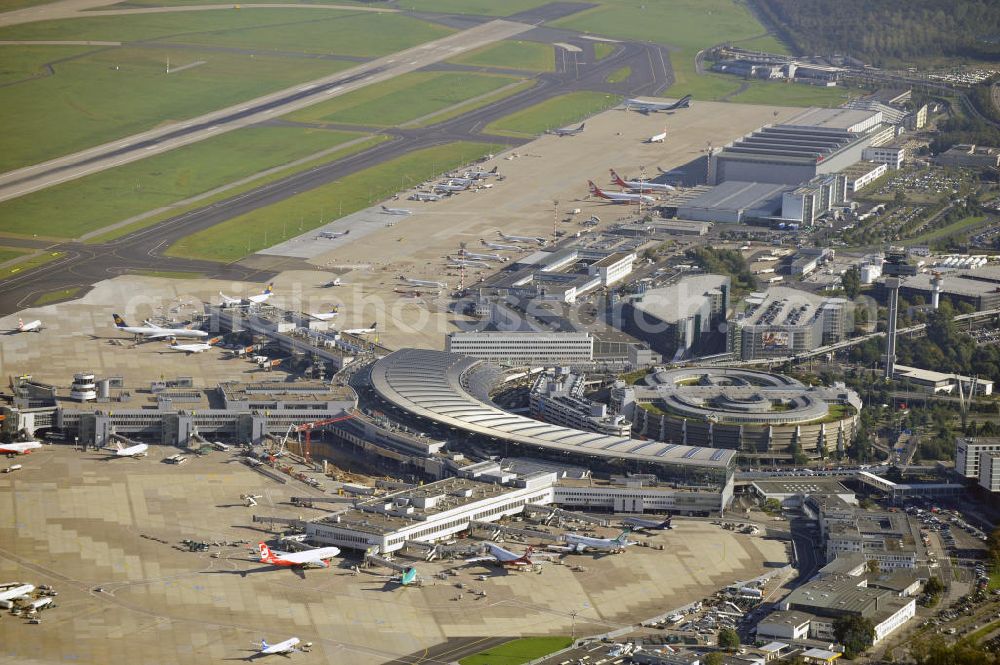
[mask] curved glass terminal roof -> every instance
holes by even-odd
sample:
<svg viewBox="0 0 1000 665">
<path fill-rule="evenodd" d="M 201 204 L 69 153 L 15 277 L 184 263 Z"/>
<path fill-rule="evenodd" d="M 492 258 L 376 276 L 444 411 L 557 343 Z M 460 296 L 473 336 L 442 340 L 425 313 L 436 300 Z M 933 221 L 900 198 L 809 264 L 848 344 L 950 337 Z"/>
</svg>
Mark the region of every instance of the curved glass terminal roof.
<svg viewBox="0 0 1000 665">
<path fill-rule="evenodd" d="M 705 448 L 611 436 L 549 424 L 523 416 L 507 412 L 473 395 L 466 387 L 469 378 L 478 379 L 481 375 L 475 371 L 483 362 L 453 353 L 416 349 L 401 349 L 376 362 L 371 371 L 371 386 L 382 398 L 408 412 L 446 426 L 497 439 L 570 453 L 612 458 L 626 459 L 655 464 L 724 468 L 732 464 L 735 450 Z"/>
</svg>

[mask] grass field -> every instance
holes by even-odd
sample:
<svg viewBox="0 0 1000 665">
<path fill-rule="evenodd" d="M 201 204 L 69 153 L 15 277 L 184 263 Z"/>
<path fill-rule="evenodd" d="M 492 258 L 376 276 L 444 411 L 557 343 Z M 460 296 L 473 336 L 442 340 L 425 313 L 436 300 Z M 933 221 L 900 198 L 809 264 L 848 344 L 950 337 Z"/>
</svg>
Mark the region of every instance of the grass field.
<svg viewBox="0 0 1000 665">
<path fill-rule="evenodd" d="M 403 127 L 422 127 L 443 122 L 450 119 L 488 105 L 505 98 L 516 94 L 533 87 L 537 82 L 533 80 L 521 80 L 520 82 L 506 86 L 495 93 L 473 98 L 468 101 L 429 115 L 412 122 L 405 123 Z"/>
<path fill-rule="evenodd" d="M 102 47 L 84 46 L 0 46 L 0 85 L 8 85 L 15 82 L 49 75 L 44 66 L 63 59 L 76 57 L 89 51 L 93 51 Z"/>
<path fill-rule="evenodd" d="M 228 9 L 188 12 L 89 17 L 39 22 L 0 28 L 0 40 L 61 40 L 156 41 L 312 53 L 333 53 L 358 56 L 378 56 L 445 36 L 454 32 L 444 27 L 397 14 L 324 9 L 298 9 L 264 8 L 247 11 Z"/>
<path fill-rule="evenodd" d="M 921 244 L 943 239 L 953 235 L 967 231 L 983 223 L 987 218 L 983 216 L 974 216 L 965 218 L 946 226 L 923 233 L 902 243 L 902 245 Z"/>
<path fill-rule="evenodd" d="M 0 231 L 28 236 L 42 227 L 48 235 L 64 238 L 74 238 L 149 210 L 170 204 L 273 167 L 281 165 L 362 136 L 358 134 L 299 128 L 262 126 L 243 128 L 161 154 L 61 184 L 20 197 L 0 202 Z M 87 205 L 77 205 L 86 200 Z"/>
<path fill-rule="evenodd" d="M 520 665 L 524 663 L 569 646 L 574 642 L 570 637 L 532 637 L 514 640 L 467 657 L 459 660 L 460 665 Z"/>
<path fill-rule="evenodd" d="M 304 162 L 299 165 L 276 170 L 271 174 L 259 177 L 240 185 L 229 188 L 224 191 L 188 204 L 173 206 L 168 210 L 120 227 L 94 237 L 88 238 L 87 243 L 94 244 L 107 242 L 141 229 L 185 213 L 252 190 L 268 183 L 274 182 L 297 172 L 302 172 L 365 150 L 391 139 L 387 136 L 378 135 L 348 146 L 324 156 Z"/>
<path fill-rule="evenodd" d="M 554 50 L 551 45 L 527 41 L 503 41 L 496 44 L 476 49 L 448 61 L 453 63 L 474 66 L 506 68 L 536 72 L 553 71 L 555 67 L 555 59 Z"/>
<path fill-rule="evenodd" d="M 347 68 L 349 63 L 270 57 L 257 57 L 228 53 L 121 48 L 94 53 L 57 66 L 57 75 L 0 88 L 0 104 L 5 110 L 4 150 L 0 152 L 0 172 L 39 162 L 151 128 L 167 120 L 179 121 Z M 207 63 L 172 75 L 165 74 L 165 63 L 169 56 L 172 68 L 203 59 Z"/>
<path fill-rule="evenodd" d="M 763 36 L 746 40 L 742 40 L 735 45 L 745 49 L 762 51 L 770 53 L 785 54 L 789 53 L 786 45 L 770 34 Z"/>
<path fill-rule="evenodd" d="M 613 72 L 607 77 L 606 81 L 609 83 L 619 83 L 627 80 L 631 76 L 632 70 L 630 66 L 625 66 Z"/>
<path fill-rule="evenodd" d="M 549 3 L 551 0 L 400 0 L 394 5 L 400 9 L 430 12 L 455 13 L 494 16 L 507 16 L 534 8 Z"/>
<path fill-rule="evenodd" d="M 25 250 L 5 247 L 0 247 L 0 264 L 25 255 L 29 251 Z"/>
<path fill-rule="evenodd" d="M 842 87 L 827 88 L 793 83 L 771 82 L 753 82 L 750 88 L 744 92 L 730 97 L 728 101 L 751 104 L 768 104 L 773 105 L 835 107 L 839 106 L 853 96 L 859 96 L 857 89 L 851 91 Z"/>
<path fill-rule="evenodd" d="M 519 80 L 510 76 L 457 72 L 412 72 L 337 97 L 290 114 L 285 119 L 307 122 L 328 122 L 349 123 L 383 127 L 399 125 L 449 107 L 471 98 L 490 93 Z"/>
<path fill-rule="evenodd" d="M 338 181 L 295 196 L 275 204 L 232 219 L 183 239 L 168 248 L 168 255 L 231 262 L 281 241 L 287 220 L 300 220 L 298 227 L 291 229 L 290 237 L 366 207 L 399 191 L 403 188 L 423 181 L 443 172 L 473 161 L 488 153 L 496 151 L 497 147 L 478 143 L 456 142 L 412 152 L 380 165 L 354 173 Z"/>
<path fill-rule="evenodd" d="M 13 275 L 30 270 L 60 258 L 64 255 L 60 252 L 45 252 L 29 258 L 14 265 L 0 270 L 0 279 L 4 279 Z"/>
<path fill-rule="evenodd" d="M 75 297 L 82 291 L 82 287 L 70 287 L 72 288 L 58 290 L 44 293 L 34 299 L 32 306 L 42 306 L 70 299 Z"/>
<path fill-rule="evenodd" d="M 615 48 L 613 44 L 602 42 L 594 42 L 594 48 L 595 60 L 601 60 L 614 52 Z"/>
<path fill-rule="evenodd" d="M 541 134 L 549 129 L 562 127 L 612 107 L 620 102 L 620 97 L 597 92 L 582 91 L 559 96 L 527 108 L 487 125 L 485 132 L 521 137 L 529 137 Z"/>
</svg>

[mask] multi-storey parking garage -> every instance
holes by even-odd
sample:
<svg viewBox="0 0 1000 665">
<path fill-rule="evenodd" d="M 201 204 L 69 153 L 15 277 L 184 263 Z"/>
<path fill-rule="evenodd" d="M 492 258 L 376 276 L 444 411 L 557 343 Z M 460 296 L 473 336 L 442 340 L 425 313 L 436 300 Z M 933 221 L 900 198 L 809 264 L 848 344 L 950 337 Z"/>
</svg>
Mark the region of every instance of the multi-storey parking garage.
<svg viewBox="0 0 1000 665">
<path fill-rule="evenodd" d="M 722 489 L 724 494 L 731 490 L 735 451 L 608 435 L 554 425 L 505 411 L 492 403 L 489 395 L 503 379 L 503 375 L 487 363 L 460 355 L 430 350 L 405 349 L 393 353 L 375 363 L 368 374 L 369 384 L 374 394 L 387 408 L 404 412 L 408 417 L 433 424 L 438 428 L 461 433 L 465 438 L 502 443 L 509 447 L 526 449 L 533 455 L 563 460 L 580 460 L 592 468 L 618 472 L 649 473 L 660 479 L 691 487 L 710 486 Z"/>
<path fill-rule="evenodd" d="M 812 387 L 786 376 L 760 371 L 700 367 L 658 371 L 646 377 L 646 384 L 617 390 L 618 408 L 633 420 L 635 433 L 667 442 L 732 449 L 748 459 L 773 462 L 793 462 L 797 456 L 820 458 L 845 450 L 854 437 L 861 405 L 859 395 L 844 386 Z"/>
</svg>

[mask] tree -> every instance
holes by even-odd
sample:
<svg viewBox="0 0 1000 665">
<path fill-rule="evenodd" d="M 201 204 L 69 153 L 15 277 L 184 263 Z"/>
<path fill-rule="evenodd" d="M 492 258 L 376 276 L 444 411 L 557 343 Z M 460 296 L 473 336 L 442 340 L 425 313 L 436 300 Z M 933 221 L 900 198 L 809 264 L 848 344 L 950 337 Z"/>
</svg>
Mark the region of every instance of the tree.
<svg viewBox="0 0 1000 665">
<path fill-rule="evenodd" d="M 833 625 L 834 634 L 838 642 L 845 647 L 845 657 L 852 659 L 866 650 L 873 644 L 875 636 L 874 625 L 870 619 L 857 615 L 846 615 L 835 618 Z"/>
<path fill-rule="evenodd" d="M 868 573 L 873 574 L 878 574 L 880 571 L 880 565 L 879 561 L 875 559 L 871 559 L 866 562 L 866 568 Z"/>
<path fill-rule="evenodd" d="M 935 595 L 942 593 L 945 589 L 944 585 L 940 579 L 936 576 L 930 576 L 924 587 L 924 593 Z"/>
<path fill-rule="evenodd" d="M 950 644 L 940 640 L 922 640 L 910 644 L 910 651 L 917 665 L 996 665 L 1000 660 L 996 654 L 992 653 L 977 645 L 965 640 Z"/>
<path fill-rule="evenodd" d="M 739 648 L 740 644 L 740 639 L 738 633 L 733 628 L 723 628 L 718 635 L 718 646 L 732 652 Z"/>
<path fill-rule="evenodd" d="M 705 665 L 723 665 L 724 661 L 722 654 L 716 652 L 712 652 L 707 654 L 704 661 Z"/>
</svg>

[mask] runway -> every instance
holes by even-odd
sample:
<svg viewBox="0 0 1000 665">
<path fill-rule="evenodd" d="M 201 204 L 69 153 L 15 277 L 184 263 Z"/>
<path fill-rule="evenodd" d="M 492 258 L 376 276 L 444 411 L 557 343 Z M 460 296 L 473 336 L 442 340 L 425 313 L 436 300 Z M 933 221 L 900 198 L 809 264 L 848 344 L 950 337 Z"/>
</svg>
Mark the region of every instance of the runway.
<svg viewBox="0 0 1000 665">
<path fill-rule="evenodd" d="M 256 269 L 246 261 L 228 265 L 162 256 L 162 252 L 179 239 L 232 218 L 269 205 L 419 149 L 459 140 L 498 143 L 514 147 L 526 141 L 483 134 L 481 129 L 493 121 L 553 97 L 577 90 L 592 90 L 624 95 L 656 95 L 673 82 L 668 59 L 659 46 L 642 43 L 620 43 L 619 50 L 594 63 L 593 41 L 567 31 L 535 28 L 519 33 L 519 39 L 568 43 L 580 48 L 579 52 L 560 48 L 556 71 L 537 76 L 537 86 L 441 123 L 421 128 L 380 130 L 371 127 L 370 132 L 389 134 L 395 138 L 372 148 L 175 217 L 104 244 L 63 243 L 50 246 L 47 251 L 66 253 L 57 261 L 0 281 L 0 316 L 26 307 L 37 294 L 73 287 L 89 287 L 98 281 L 130 271 L 194 271 L 211 278 L 246 281 L 264 281 L 273 277 L 274 271 Z M 258 103 L 269 110 L 251 108 L 216 112 L 223 118 L 226 113 L 240 115 L 233 123 L 254 124 L 272 115 L 274 106 L 288 100 L 281 96 Z M 632 67 L 632 75 L 626 83 L 607 84 L 607 75 L 627 65 Z M 305 263 L 290 259 L 280 269 L 307 267 Z M 144 137 L 141 141 L 162 140 L 176 128 L 169 128 L 159 137 Z M 89 155 L 96 167 L 109 155 Z M 336 80 L 357 75 L 340 73 Z M 434 69 L 449 67 L 438 62 Z M 561 11 L 566 11 L 566 4 L 559 3 Z M 333 80 L 324 85 L 337 86 Z"/>
</svg>

